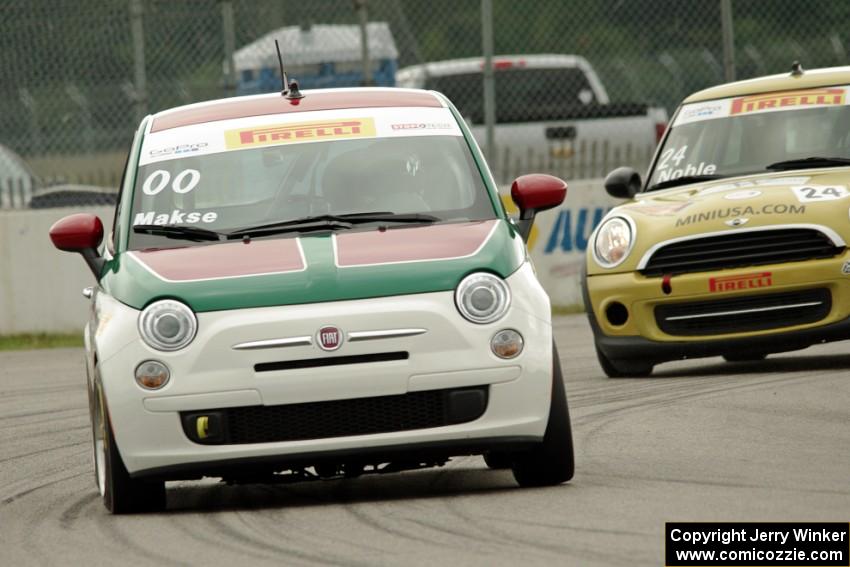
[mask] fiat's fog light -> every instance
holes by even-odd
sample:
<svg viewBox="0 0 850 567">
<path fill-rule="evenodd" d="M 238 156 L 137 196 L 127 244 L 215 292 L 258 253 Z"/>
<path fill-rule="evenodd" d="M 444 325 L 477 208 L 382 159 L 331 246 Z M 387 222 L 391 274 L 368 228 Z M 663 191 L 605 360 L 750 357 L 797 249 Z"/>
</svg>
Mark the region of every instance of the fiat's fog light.
<svg viewBox="0 0 850 567">
<path fill-rule="evenodd" d="M 161 362 L 153 360 L 148 360 L 141 363 L 136 367 L 135 374 L 135 378 L 138 384 L 143 388 L 151 390 L 156 390 L 165 386 L 168 382 L 170 378 L 170 372 L 167 366 Z"/>
<path fill-rule="evenodd" d="M 493 353 L 497 356 L 504 359 L 509 359 L 514 358 L 522 352 L 524 344 L 523 339 L 519 332 L 512 329 L 505 329 L 495 334 L 491 340 L 491 348 Z"/>
</svg>

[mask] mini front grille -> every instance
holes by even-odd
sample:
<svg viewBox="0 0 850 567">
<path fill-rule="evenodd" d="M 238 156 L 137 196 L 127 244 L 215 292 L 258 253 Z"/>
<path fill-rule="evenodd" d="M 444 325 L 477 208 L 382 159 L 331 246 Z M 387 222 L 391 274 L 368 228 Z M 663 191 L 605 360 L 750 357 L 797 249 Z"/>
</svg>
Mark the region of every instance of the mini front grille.
<svg viewBox="0 0 850 567">
<path fill-rule="evenodd" d="M 831 295 L 828 289 L 821 288 L 794 292 L 763 294 L 717 300 L 659 305 L 655 309 L 656 323 L 661 330 L 669 335 L 692 336 L 738 333 L 773 329 L 816 322 L 826 317 L 831 310 Z"/>
<path fill-rule="evenodd" d="M 828 236 L 816 229 L 791 228 L 770 230 L 742 232 L 686 240 L 665 245 L 655 251 L 645 267 L 639 271 L 646 276 L 671 275 L 759 265 L 783 263 L 833 257 L 844 251 L 845 247 L 836 245 Z"/>
<path fill-rule="evenodd" d="M 181 417 L 185 434 L 194 442 L 205 444 L 238 444 L 278 442 L 374 434 L 438 427 L 468 422 L 479 418 L 486 411 L 488 400 L 488 386 L 467 388 L 435 390 L 387 396 L 270 406 L 250 406 L 202 411 L 182 412 Z"/>
</svg>

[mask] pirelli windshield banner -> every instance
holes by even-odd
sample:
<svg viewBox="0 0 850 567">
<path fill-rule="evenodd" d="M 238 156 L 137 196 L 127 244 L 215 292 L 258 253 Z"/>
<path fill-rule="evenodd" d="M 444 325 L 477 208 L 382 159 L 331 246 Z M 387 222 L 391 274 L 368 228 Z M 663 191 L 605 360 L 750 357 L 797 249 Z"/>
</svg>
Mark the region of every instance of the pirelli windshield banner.
<svg viewBox="0 0 850 567">
<path fill-rule="evenodd" d="M 747 95 L 726 99 L 707 101 L 684 105 L 676 117 L 674 126 L 708 120 L 770 112 L 799 110 L 807 108 L 850 105 L 850 87 L 842 86 L 834 86 Z"/>
<path fill-rule="evenodd" d="M 709 567 L 714 566 L 761 567 L 782 566 L 813 567 L 837 567 L 850 565 L 850 524 L 834 522 L 755 522 L 717 523 L 699 522 L 695 523 L 667 523 L 665 530 L 665 566 L 670 567 Z"/>
<path fill-rule="evenodd" d="M 352 139 L 442 135 L 461 136 L 461 131 L 454 117 L 447 108 L 360 108 L 258 116 L 211 122 L 174 128 L 146 134 L 140 159 L 140 165 L 180 158 L 279 145 L 323 142 Z"/>
</svg>

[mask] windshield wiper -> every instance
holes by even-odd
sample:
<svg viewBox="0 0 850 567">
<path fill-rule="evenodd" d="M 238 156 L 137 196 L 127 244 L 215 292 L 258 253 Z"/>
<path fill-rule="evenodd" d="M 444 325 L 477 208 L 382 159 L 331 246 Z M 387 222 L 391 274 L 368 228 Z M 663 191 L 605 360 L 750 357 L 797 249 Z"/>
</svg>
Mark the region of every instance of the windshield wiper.
<svg viewBox="0 0 850 567">
<path fill-rule="evenodd" d="M 647 188 L 647 191 L 662 189 L 682 185 L 704 181 L 716 180 L 725 176 L 715 174 L 703 174 L 697 175 L 685 176 L 667 180 L 657 183 Z"/>
<path fill-rule="evenodd" d="M 162 236 L 168 238 L 195 241 L 216 241 L 226 239 L 227 235 L 211 230 L 193 226 L 181 225 L 165 225 L 142 224 L 133 226 L 133 232 Z"/>
<path fill-rule="evenodd" d="M 431 223 L 439 221 L 438 217 L 425 214 L 395 214 L 391 212 L 379 212 L 356 213 L 337 215 L 328 214 L 304 217 L 286 221 L 241 228 L 229 232 L 228 236 L 236 237 L 246 235 L 268 234 L 292 231 L 330 229 L 349 229 L 354 225 L 375 222 L 422 223 Z"/>
<path fill-rule="evenodd" d="M 418 213 L 398 214 L 390 212 L 376 212 L 374 213 L 362 213 L 346 214 L 340 215 L 345 221 L 356 224 L 375 222 L 415 223 L 432 223 L 440 221 L 442 219 L 433 215 Z"/>
<path fill-rule="evenodd" d="M 828 167 L 845 166 L 850 165 L 850 158 L 813 156 L 805 158 L 780 161 L 769 165 L 764 169 L 771 170 L 783 170 Z"/>
</svg>

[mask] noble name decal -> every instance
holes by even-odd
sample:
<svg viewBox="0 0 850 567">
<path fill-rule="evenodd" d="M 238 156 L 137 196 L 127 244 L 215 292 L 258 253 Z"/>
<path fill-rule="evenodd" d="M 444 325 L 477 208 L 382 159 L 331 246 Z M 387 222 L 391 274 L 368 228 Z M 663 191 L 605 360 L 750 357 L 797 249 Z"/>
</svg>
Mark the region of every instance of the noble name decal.
<svg viewBox="0 0 850 567">
<path fill-rule="evenodd" d="M 260 146 L 337 139 L 375 137 L 376 132 L 373 118 L 351 118 L 353 119 L 329 120 L 261 126 L 251 128 L 243 128 L 225 131 L 225 144 L 227 149 L 239 149 Z"/>
<path fill-rule="evenodd" d="M 789 107 L 841 105 L 845 104 L 845 90 L 841 88 L 822 88 L 806 90 L 783 92 L 741 97 L 733 100 L 729 114 L 733 115 L 761 111 L 777 110 Z"/>
<path fill-rule="evenodd" d="M 713 278 L 709 278 L 709 292 L 723 292 L 740 290 L 753 289 L 772 286 L 772 272 L 760 272 L 733 276 L 729 276 Z"/>
</svg>

